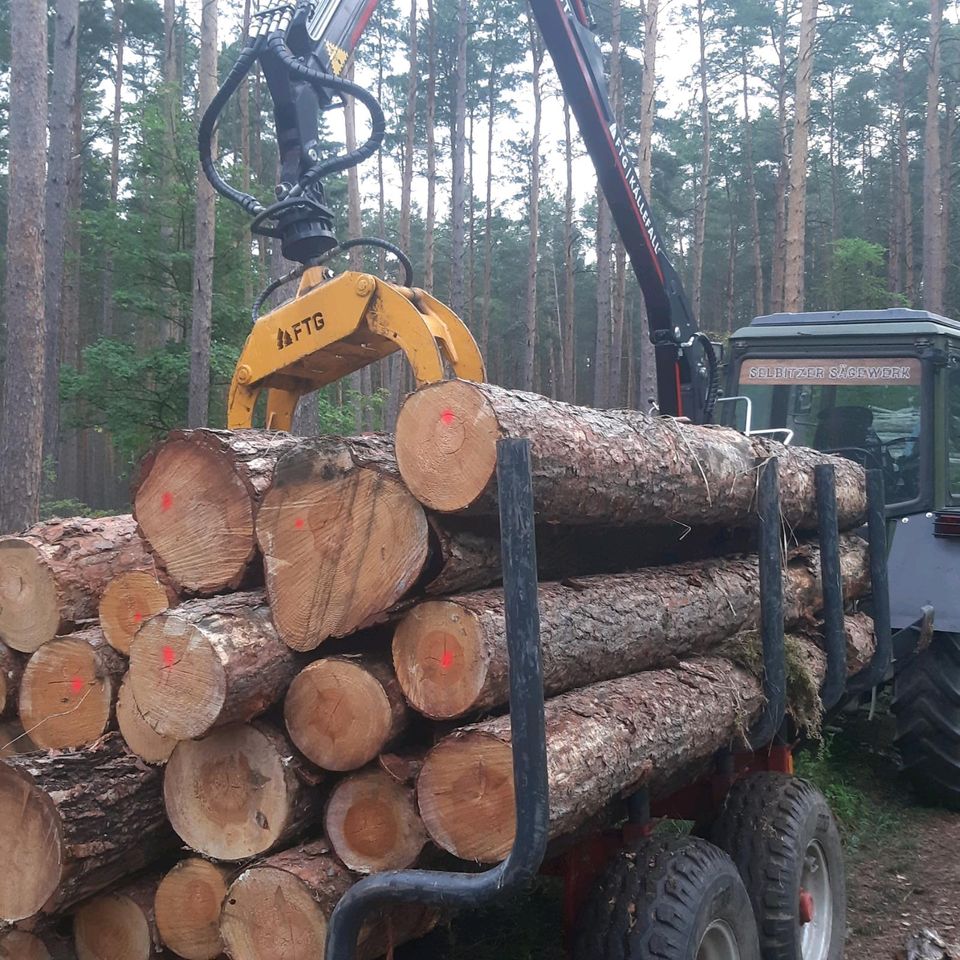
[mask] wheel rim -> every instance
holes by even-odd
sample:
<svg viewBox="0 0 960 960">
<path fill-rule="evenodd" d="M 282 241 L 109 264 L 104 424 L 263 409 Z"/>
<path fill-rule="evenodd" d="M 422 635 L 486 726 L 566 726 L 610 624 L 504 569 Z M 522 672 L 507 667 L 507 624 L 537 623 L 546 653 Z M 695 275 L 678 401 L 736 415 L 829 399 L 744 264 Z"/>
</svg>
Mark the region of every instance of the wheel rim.
<svg viewBox="0 0 960 960">
<path fill-rule="evenodd" d="M 741 954 L 736 938 L 731 927 L 723 920 L 717 919 L 710 923 L 704 933 L 699 945 L 696 960 L 740 960 Z"/>
<path fill-rule="evenodd" d="M 801 930 L 801 951 L 803 960 L 828 960 L 833 924 L 833 908 L 829 870 L 825 853 L 819 841 L 812 840 L 805 853 L 800 888 L 801 901 L 807 896 L 808 909 L 812 916 L 804 923 L 805 917 L 800 916 Z M 801 902 L 800 913 L 805 908 Z"/>
</svg>

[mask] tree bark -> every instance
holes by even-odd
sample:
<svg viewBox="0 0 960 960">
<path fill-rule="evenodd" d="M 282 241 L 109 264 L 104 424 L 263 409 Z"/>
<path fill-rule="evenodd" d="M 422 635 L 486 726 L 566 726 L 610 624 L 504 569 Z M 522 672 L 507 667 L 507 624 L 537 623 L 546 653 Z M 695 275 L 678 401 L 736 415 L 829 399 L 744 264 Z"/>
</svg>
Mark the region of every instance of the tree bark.
<svg viewBox="0 0 960 960">
<path fill-rule="evenodd" d="M 928 55 L 926 121 L 925 127 L 923 192 L 924 196 L 923 223 L 923 300 L 925 309 L 940 314 L 944 311 L 944 265 L 942 259 L 942 194 L 943 180 L 940 129 L 940 80 L 942 57 L 941 41 L 942 21 L 942 0 L 930 0 L 930 25 Z"/>
<path fill-rule="evenodd" d="M 550 805 L 549 832 L 551 840 L 576 830 L 622 796 L 646 786 L 654 797 L 682 785 L 684 772 L 740 740 L 764 705 L 761 683 L 753 673 L 720 656 L 684 661 L 671 667 L 595 684 L 551 699 L 546 704 L 547 761 Z M 502 859 L 514 843 L 515 816 L 509 715 L 459 730 L 438 743 L 427 755 L 417 782 L 418 806 L 427 831 L 436 844 L 459 858 L 491 863 Z M 792 657 L 803 662 L 806 676 L 789 691 L 791 702 L 814 693 L 824 671 L 824 659 L 811 640 L 791 636 Z"/>
<path fill-rule="evenodd" d="M 114 725 L 115 705 L 120 684 L 126 669 L 126 660 L 107 644 L 99 627 L 92 627 L 69 636 L 56 638 L 46 643 L 30 657 L 23 674 L 19 695 L 19 718 L 32 740 L 40 749 L 59 749 L 78 748 L 92 744 Z"/>
<path fill-rule="evenodd" d="M 912 197 L 911 199 L 908 139 L 906 112 L 906 41 L 901 39 L 898 49 L 897 82 L 898 100 L 897 127 L 898 175 L 898 202 L 901 213 L 902 233 L 902 241 L 904 253 L 904 281 L 903 290 L 907 298 L 908 305 L 913 306 L 916 301 L 914 280 L 915 274 L 915 263 L 913 234 L 914 226 Z"/>
<path fill-rule="evenodd" d="M 427 836 L 417 808 L 412 785 L 400 782 L 378 764 L 340 780 L 331 793 L 324 816 L 324 831 L 335 853 L 348 869 L 363 874 L 413 867 L 427 841 Z"/>
<path fill-rule="evenodd" d="M 151 562 L 145 545 L 136 532 L 136 525 L 129 514 L 95 519 L 80 518 L 56 519 L 37 524 L 21 536 L 0 538 L 0 639 L 21 652 L 32 652 L 58 634 L 69 632 L 82 622 L 96 617 L 99 598 L 107 583 L 123 571 L 148 568 Z"/>
<path fill-rule="evenodd" d="M 633 573 L 542 583 L 538 587 L 545 696 L 550 696 L 595 682 L 650 669 L 676 658 L 704 653 L 736 633 L 756 627 L 761 607 L 755 557 L 721 559 L 645 569 Z M 494 589 L 419 604 L 397 625 L 392 648 L 398 680 L 409 703 L 418 711 L 434 719 L 451 719 L 506 704 L 508 697 L 508 663 L 503 591 Z M 821 603 L 818 550 L 813 546 L 800 551 L 787 567 L 785 582 L 787 625 L 812 620 Z M 864 542 L 855 536 L 843 542 L 842 559 L 846 600 L 853 600 L 869 590 L 869 564 Z"/>
<path fill-rule="evenodd" d="M 111 133 L 110 190 L 110 204 L 113 215 L 117 216 L 117 206 L 120 171 L 120 149 L 122 110 L 122 98 L 125 42 L 124 19 L 124 0 L 114 0 L 113 10 L 114 80 L 114 91 Z M 104 263 L 102 301 L 102 330 L 105 337 L 112 337 L 114 332 L 113 297 L 113 253 L 108 244 L 104 251 Z"/>
<path fill-rule="evenodd" d="M 424 249 L 424 287 L 431 294 L 434 290 L 434 248 L 436 205 L 436 145 L 435 128 L 436 106 L 437 68 L 435 10 L 434 0 L 427 0 L 427 25 L 428 71 L 426 90 L 426 161 L 427 195 Z"/>
<path fill-rule="evenodd" d="M 8 717 L 17 713 L 20 684 L 27 658 L 21 653 L 13 650 L 0 641 L 0 718 Z"/>
<path fill-rule="evenodd" d="M 144 717 L 140 710 L 132 691 L 128 671 L 121 682 L 116 703 L 117 725 L 129 751 L 135 754 L 146 763 L 158 765 L 165 764 L 177 743 L 175 739 L 158 734 Z"/>
<path fill-rule="evenodd" d="M 6 318 L 3 399 L 0 421 L 0 534 L 23 529 L 36 521 L 39 509 L 43 451 L 45 345 L 45 311 L 44 215 L 47 99 L 47 3 L 42 0 L 20 0 L 10 6 L 11 61 L 9 82 L 8 189 L 4 308 Z"/>
<path fill-rule="evenodd" d="M 154 562 L 148 569 L 134 570 L 119 574 L 108 583 L 100 598 L 98 609 L 100 624 L 107 642 L 122 655 L 129 656 L 131 642 L 143 623 L 151 617 L 163 612 L 176 605 L 177 599 L 175 592 L 164 580 Z"/>
<path fill-rule="evenodd" d="M 562 380 L 561 398 L 571 403 L 576 401 L 576 372 L 574 327 L 575 305 L 575 271 L 576 261 L 574 244 L 573 147 L 569 104 L 564 99 L 564 152 L 566 175 L 566 182 L 564 206 L 564 286 L 563 309 L 561 314 Z"/>
<path fill-rule="evenodd" d="M 453 99 L 451 115 L 451 151 L 452 165 L 451 188 L 451 239 L 450 308 L 456 315 L 463 315 L 466 306 L 465 291 L 465 221 L 466 217 L 465 198 L 466 106 L 467 78 L 467 43 L 469 6 L 467 0 L 458 0 L 455 39 L 455 58 L 453 84 Z"/>
<path fill-rule="evenodd" d="M 618 234 L 613 242 L 613 259 L 614 263 L 611 302 L 611 334 L 607 397 L 608 406 L 618 408 L 623 406 L 622 390 L 623 352 L 623 342 L 626 306 L 626 250 Z M 622 17 L 620 0 L 611 0 L 611 36 L 610 81 L 615 121 L 622 128 L 624 121 L 624 92 L 621 45 L 622 37 Z"/>
<path fill-rule="evenodd" d="M 492 236 L 493 204 L 493 179 L 494 135 L 495 119 L 498 113 L 500 91 L 501 67 L 499 61 L 499 46 L 501 34 L 501 18 L 494 18 L 486 88 L 487 113 L 486 178 L 484 224 L 484 256 L 481 321 L 479 343 L 481 354 L 486 356 L 489 339 L 492 311 L 493 241 Z"/>
<path fill-rule="evenodd" d="M 776 86 L 779 159 L 775 196 L 772 262 L 771 273 L 770 311 L 775 313 L 783 311 L 786 258 L 786 199 L 790 175 L 787 112 L 787 93 L 788 71 L 787 42 L 789 26 L 790 0 L 782 0 L 779 36 L 772 39 L 778 58 L 778 65 Z"/>
<path fill-rule="evenodd" d="M 539 521 L 573 524 L 715 524 L 732 528 L 754 525 L 757 468 L 771 456 L 780 460 L 782 516 L 793 529 L 815 529 L 816 521 L 813 467 L 819 463 L 833 463 L 837 472 L 838 511 L 844 529 L 860 521 L 865 509 L 863 470 L 851 461 L 713 426 L 695 426 L 668 419 L 654 419 L 633 411 L 598 411 L 488 385 L 452 380 L 422 388 L 406 400 L 398 420 L 396 448 L 399 470 L 411 493 L 432 510 L 493 516 L 496 510 L 495 479 L 496 441 L 502 437 L 530 438 L 535 503 Z"/>
<path fill-rule="evenodd" d="M 610 261 L 612 249 L 612 219 L 606 200 L 598 185 L 597 192 L 597 227 L 596 231 L 597 279 L 596 305 L 597 313 L 594 365 L 593 404 L 598 408 L 605 408 L 608 404 L 608 394 L 611 359 L 610 355 L 612 314 Z"/>
<path fill-rule="evenodd" d="M 285 723 L 292 741 L 307 758 L 321 768 L 340 772 L 358 769 L 386 750 L 406 729 L 411 715 L 391 666 L 373 656 L 362 657 L 327 657 L 310 664 L 291 683 L 284 704 Z"/>
<path fill-rule="evenodd" d="M 192 427 L 205 427 L 208 421 L 210 389 L 210 357 L 212 329 L 213 267 L 215 247 L 215 191 L 198 166 L 193 272 L 191 327 L 191 356 L 188 407 L 188 425 Z M 198 114 L 203 115 L 217 91 L 217 12 L 218 0 L 203 0 L 200 37 L 199 84 Z"/>
<path fill-rule="evenodd" d="M 158 886 L 154 903 L 156 923 L 163 944 L 179 956 L 191 960 L 216 960 L 222 955 L 224 947 L 219 928 L 221 910 L 228 888 L 229 870 L 199 857 L 190 857 L 181 861 L 165 874 Z"/>
<path fill-rule="evenodd" d="M 758 195 L 754 166 L 753 149 L 753 130 L 750 111 L 747 53 L 746 42 L 741 37 L 741 62 L 743 111 L 743 139 L 745 166 L 744 172 L 750 199 L 751 243 L 755 284 L 754 311 L 757 316 L 763 315 L 765 295 Z"/>
<path fill-rule="evenodd" d="M 692 267 L 692 308 L 695 319 L 701 317 L 702 305 L 703 264 L 706 235 L 707 206 L 709 198 L 709 182 L 711 162 L 711 124 L 707 77 L 708 73 L 706 45 L 706 27 L 704 19 L 704 0 L 697 0 L 696 8 L 699 44 L 699 63 L 698 68 L 700 87 L 701 154 L 697 181 L 698 185 L 695 205 L 693 246 L 690 252 Z"/>
<path fill-rule="evenodd" d="M 27 754 L 5 758 L 0 767 L 0 852 L 10 868 L 0 879 L 0 919 L 11 921 L 25 919 L 43 910 L 49 913 L 64 909 L 145 866 L 173 845 L 174 838 L 164 815 L 160 773 L 125 752 L 121 736 L 114 734 L 83 750 Z"/>
<path fill-rule="evenodd" d="M 272 856 L 243 871 L 230 886 L 222 915 L 221 931 L 228 954 L 236 960 L 273 960 L 283 954 L 291 960 L 302 960 L 323 954 L 329 918 L 336 904 L 357 879 L 338 862 L 326 840 L 316 840 Z M 359 933 L 356 957 L 360 960 L 370 960 L 392 952 L 394 947 L 429 932 L 435 922 L 435 915 L 423 907 L 412 905 L 386 912 L 377 911 L 369 914 Z"/>
<path fill-rule="evenodd" d="M 150 960 L 161 952 L 161 943 L 155 919 L 154 902 L 159 879 L 156 875 L 148 875 L 109 893 L 94 898 L 81 905 L 73 917 L 74 940 L 78 955 L 87 960 L 109 960 L 120 955 L 127 960 Z"/>
<path fill-rule="evenodd" d="M 191 600 L 144 623 L 131 645 L 130 662 L 131 689 L 142 715 L 158 733 L 181 741 L 203 736 L 214 727 L 256 718 L 281 698 L 303 663 L 277 635 L 262 590 L 207 599 Z"/>
<path fill-rule="evenodd" d="M 322 791 L 317 787 L 321 774 L 308 768 L 299 758 L 291 742 L 276 729 L 260 722 L 225 726 L 198 740 L 180 741 L 171 754 L 164 773 L 164 802 L 168 819 L 183 842 L 198 853 L 217 860 L 239 861 L 264 853 L 293 839 L 300 831 L 317 820 L 322 810 Z"/>
<path fill-rule="evenodd" d="M 790 163 L 790 174 L 785 251 L 784 310 L 788 312 L 802 312 L 804 305 L 806 212 L 806 191 L 810 106 L 818 0 L 803 0 L 801 10 L 801 24 L 797 62 L 794 132 Z"/>
<path fill-rule="evenodd" d="M 237 588 L 258 576 L 254 522 L 259 503 L 271 481 L 276 460 L 285 451 L 297 445 L 298 439 L 287 434 L 263 430 L 221 431 L 205 430 L 173 431 L 144 457 L 134 484 L 134 517 L 157 559 L 178 591 L 206 594 Z"/>
</svg>

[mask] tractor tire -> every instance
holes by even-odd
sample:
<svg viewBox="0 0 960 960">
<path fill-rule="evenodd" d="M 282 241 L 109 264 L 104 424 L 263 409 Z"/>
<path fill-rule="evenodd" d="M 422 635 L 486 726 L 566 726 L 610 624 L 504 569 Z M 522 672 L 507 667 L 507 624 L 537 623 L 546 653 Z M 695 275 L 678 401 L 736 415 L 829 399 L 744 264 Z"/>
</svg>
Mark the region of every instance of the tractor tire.
<svg viewBox="0 0 960 960">
<path fill-rule="evenodd" d="M 756 925 L 747 893 L 734 864 L 726 854 L 702 838 L 679 837 L 644 841 L 631 850 L 623 851 L 608 869 L 579 917 L 572 953 L 574 960 L 760 960 Z"/>
<path fill-rule="evenodd" d="M 811 783 L 786 774 L 760 773 L 745 777 L 732 785 L 712 832 L 713 842 L 730 853 L 739 870 L 753 906 L 763 960 L 843 960 L 846 929 L 846 895 L 844 861 L 840 836 L 833 816 L 823 795 Z"/>
<path fill-rule="evenodd" d="M 908 659 L 895 674 L 893 708 L 897 724 L 896 741 L 901 759 L 901 767 L 919 797 L 926 803 L 960 810 L 960 634 L 938 633 L 926 650 Z"/>
</svg>

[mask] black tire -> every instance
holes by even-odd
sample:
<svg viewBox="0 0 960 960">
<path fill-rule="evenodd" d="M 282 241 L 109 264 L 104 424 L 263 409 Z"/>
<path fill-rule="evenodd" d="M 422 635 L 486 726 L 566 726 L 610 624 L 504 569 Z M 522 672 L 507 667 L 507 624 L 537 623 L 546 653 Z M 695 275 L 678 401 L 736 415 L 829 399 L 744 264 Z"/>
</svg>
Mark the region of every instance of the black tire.
<svg viewBox="0 0 960 960">
<path fill-rule="evenodd" d="M 732 936 L 742 960 L 760 960 L 756 926 L 748 897 L 734 864 L 726 854 L 702 838 L 679 837 L 646 841 L 620 855 L 604 875 L 579 917 L 574 943 L 573 960 L 696 960 L 708 928 L 710 938 Z"/>
<path fill-rule="evenodd" d="M 901 759 L 901 767 L 923 802 L 960 810 L 960 635 L 941 633 L 936 634 L 929 648 L 906 661 L 895 676 L 893 709 L 897 723 L 897 743 Z"/>
<path fill-rule="evenodd" d="M 844 859 L 841 841 L 833 815 L 823 795 L 809 782 L 786 774 L 760 773 L 743 778 L 732 785 L 712 832 L 712 841 L 730 854 L 739 870 L 753 906 L 759 932 L 762 960 L 843 960 L 846 925 L 846 897 Z M 823 930 L 819 948 L 802 943 L 807 927 L 800 922 L 802 881 L 805 867 L 815 866 L 825 869 L 830 891 L 821 893 L 822 904 L 813 903 L 814 919 L 824 926 L 810 927 L 806 935 Z"/>
</svg>

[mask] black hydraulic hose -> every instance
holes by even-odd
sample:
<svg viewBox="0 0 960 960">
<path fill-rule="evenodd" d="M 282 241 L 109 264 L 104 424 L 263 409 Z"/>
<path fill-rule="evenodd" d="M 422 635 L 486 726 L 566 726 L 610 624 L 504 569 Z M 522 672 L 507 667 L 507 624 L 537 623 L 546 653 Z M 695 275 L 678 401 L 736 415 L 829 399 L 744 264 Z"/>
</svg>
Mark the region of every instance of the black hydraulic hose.
<svg viewBox="0 0 960 960">
<path fill-rule="evenodd" d="M 306 265 L 300 265 L 288 273 L 270 282 L 259 295 L 254 302 L 251 312 L 253 324 L 257 323 L 263 303 L 278 289 L 288 283 L 299 278 L 307 268 Z"/>
<path fill-rule="evenodd" d="M 720 383 L 719 365 L 713 343 L 706 334 L 698 333 L 698 337 L 702 343 L 707 363 L 709 380 L 704 405 L 703 418 L 704 422 L 710 422 L 719 393 Z"/>
<path fill-rule="evenodd" d="M 335 256 L 356 247 L 365 246 L 370 246 L 386 250 L 398 260 L 404 269 L 404 279 L 403 286 L 412 287 L 414 278 L 413 267 L 409 258 L 401 248 L 390 242 L 380 238 L 371 237 L 350 239 L 337 245 L 315 261 L 312 265 L 321 265 L 326 263 Z"/>
</svg>

